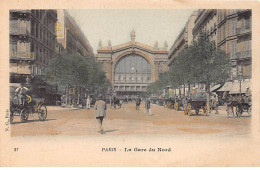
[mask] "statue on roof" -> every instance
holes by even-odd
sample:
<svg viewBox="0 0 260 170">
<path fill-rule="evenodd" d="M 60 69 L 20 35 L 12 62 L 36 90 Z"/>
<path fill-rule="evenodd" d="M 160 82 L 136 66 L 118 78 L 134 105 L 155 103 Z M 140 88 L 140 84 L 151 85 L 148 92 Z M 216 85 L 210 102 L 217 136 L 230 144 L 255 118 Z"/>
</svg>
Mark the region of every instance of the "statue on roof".
<svg viewBox="0 0 260 170">
<path fill-rule="evenodd" d="M 166 40 L 165 40 L 164 44 L 164 48 L 167 49 L 168 48 L 168 44 Z"/>
<path fill-rule="evenodd" d="M 100 38 L 99 42 L 99 46 L 101 49 L 102 45 L 102 40 Z"/>
<path fill-rule="evenodd" d="M 134 41 L 136 36 L 135 31 L 134 29 L 133 29 L 130 35 L 131 35 L 131 40 Z"/>
<path fill-rule="evenodd" d="M 154 45 L 154 48 L 157 49 L 158 49 L 158 42 L 157 39 Z"/>
<path fill-rule="evenodd" d="M 108 40 L 108 46 L 112 47 L 111 46 L 111 40 Z"/>
</svg>

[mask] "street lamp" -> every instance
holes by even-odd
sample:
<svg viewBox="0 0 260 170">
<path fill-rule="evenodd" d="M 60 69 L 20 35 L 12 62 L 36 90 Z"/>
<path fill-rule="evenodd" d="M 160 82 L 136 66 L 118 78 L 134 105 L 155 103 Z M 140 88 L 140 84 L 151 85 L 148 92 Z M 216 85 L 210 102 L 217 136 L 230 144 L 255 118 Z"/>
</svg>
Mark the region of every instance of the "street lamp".
<svg viewBox="0 0 260 170">
<path fill-rule="evenodd" d="M 238 80 L 240 84 L 239 83 L 240 87 L 239 86 L 240 89 L 240 98 L 241 96 L 241 85 L 242 79 L 243 77 L 241 73 L 238 75 Z"/>
</svg>

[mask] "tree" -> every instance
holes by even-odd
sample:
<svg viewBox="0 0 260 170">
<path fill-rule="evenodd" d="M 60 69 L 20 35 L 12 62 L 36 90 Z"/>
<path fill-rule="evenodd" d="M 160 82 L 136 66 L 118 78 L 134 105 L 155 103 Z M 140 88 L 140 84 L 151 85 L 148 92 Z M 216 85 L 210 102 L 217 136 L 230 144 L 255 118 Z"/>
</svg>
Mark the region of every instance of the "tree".
<svg viewBox="0 0 260 170">
<path fill-rule="evenodd" d="M 46 69 L 45 81 L 46 80 L 49 84 L 58 85 L 56 86 L 74 87 L 78 89 L 79 92 L 83 88 L 87 88 L 91 91 L 93 91 L 97 89 L 97 87 L 105 88 L 111 85 L 110 84 L 109 82 L 106 78 L 104 72 L 99 69 L 98 65 L 94 59 L 94 57 L 90 55 L 83 56 L 76 53 L 70 53 L 64 52 L 62 55 L 58 56 L 52 58 L 49 64 Z"/>
<path fill-rule="evenodd" d="M 229 72 L 230 68 L 229 59 L 225 52 L 219 49 L 217 49 L 215 43 L 212 41 L 210 41 L 208 35 L 204 32 L 200 32 L 199 37 L 198 35 L 198 40 L 194 41 L 191 48 L 192 48 L 192 60 L 195 65 L 196 63 L 196 67 L 194 68 L 194 72 L 197 78 L 198 83 L 204 84 L 206 85 L 207 95 L 207 108 L 209 108 L 209 103 L 210 85 L 213 83 L 218 83 L 223 82 L 227 80 L 229 76 Z"/>
<path fill-rule="evenodd" d="M 155 91 L 163 88 L 167 85 L 171 85 L 175 88 L 179 88 L 183 85 L 187 84 L 189 88 L 191 84 L 197 83 L 206 85 L 207 95 L 207 106 L 209 109 L 209 103 L 210 85 L 214 83 L 220 83 L 224 82 L 228 79 L 229 75 L 230 68 L 229 59 L 225 52 L 221 50 L 216 48 L 214 41 L 210 41 L 208 36 L 205 32 L 200 32 L 197 40 L 194 40 L 190 46 L 185 46 L 179 53 L 174 60 L 173 63 L 168 72 L 159 77 L 159 81 L 154 83 L 149 86 L 148 90 Z"/>
</svg>

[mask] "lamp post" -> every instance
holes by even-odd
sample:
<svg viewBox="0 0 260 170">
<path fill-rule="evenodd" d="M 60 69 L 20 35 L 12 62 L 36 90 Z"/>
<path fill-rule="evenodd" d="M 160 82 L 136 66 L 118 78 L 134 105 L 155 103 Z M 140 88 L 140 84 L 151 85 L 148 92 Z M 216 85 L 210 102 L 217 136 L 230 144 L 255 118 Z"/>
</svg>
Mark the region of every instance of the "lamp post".
<svg viewBox="0 0 260 170">
<path fill-rule="evenodd" d="M 238 75 L 238 79 L 240 87 L 239 86 L 240 98 L 241 96 L 241 85 L 242 79 L 243 77 L 241 73 Z"/>
</svg>

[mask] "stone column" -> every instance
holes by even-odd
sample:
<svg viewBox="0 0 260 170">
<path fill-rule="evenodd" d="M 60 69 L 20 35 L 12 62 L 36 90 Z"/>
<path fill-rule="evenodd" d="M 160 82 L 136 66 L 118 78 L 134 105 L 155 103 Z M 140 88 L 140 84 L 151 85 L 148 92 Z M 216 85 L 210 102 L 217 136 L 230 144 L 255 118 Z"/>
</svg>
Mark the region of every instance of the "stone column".
<svg viewBox="0 0 260 170">
<path fill-rule="evenodd" d="M 155 66 L 154 71 L 155 69 L 154 77 L 154 81 L 157 81 L 159 78 L 159 63 L 160 62 L 156 61 L 154 63 Z"/>
<path fill-rule="evenodd" d="M 110 80 L 111 84 L 113 84 L 112 73 L 112 61 L 106 63 L 107 65 L 107 70 L 106 70 L 108 74 L 107 73 L 108 77 L 106 77 Z"/>
</svg>

